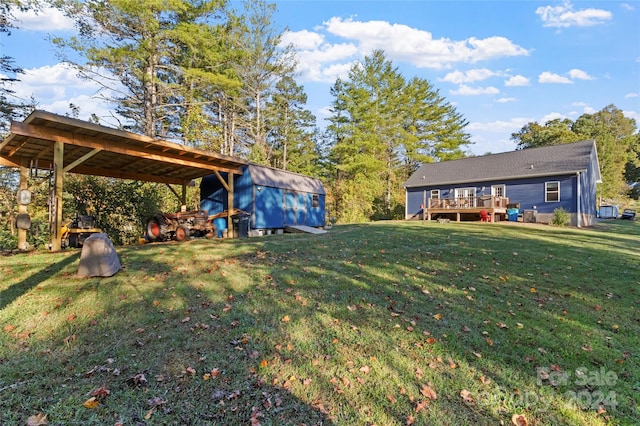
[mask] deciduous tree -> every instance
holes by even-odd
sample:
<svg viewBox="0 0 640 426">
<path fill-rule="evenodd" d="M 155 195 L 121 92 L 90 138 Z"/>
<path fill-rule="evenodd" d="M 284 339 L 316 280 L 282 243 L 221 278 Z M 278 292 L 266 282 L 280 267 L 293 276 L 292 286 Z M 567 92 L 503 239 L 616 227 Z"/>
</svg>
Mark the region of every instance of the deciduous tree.
<svg viewBox="0 0 640 426">
<path fill-rule="evenodd" d="M 628 189 L 624 171 L 632 170 L 637 161 L 637 155 L 640 136 L 637 131 L 635 120 L 625 117 L 621 110 L 613 105 L 609 105 L 594 114 L 583 114 L 574 122 L 568 119 L 557 119 L 549 121 L 543 125 L 533 122 L 526 125 L 518 132 L 512 134 L 512 138 L 521 149 L 575 142 L 581 140 L 594 139 L 596 143 L 600 168 L 603 180 L 597 191 L 599 197 L 606 198 L 616 198 L 625 195 Z"/>
</svg>

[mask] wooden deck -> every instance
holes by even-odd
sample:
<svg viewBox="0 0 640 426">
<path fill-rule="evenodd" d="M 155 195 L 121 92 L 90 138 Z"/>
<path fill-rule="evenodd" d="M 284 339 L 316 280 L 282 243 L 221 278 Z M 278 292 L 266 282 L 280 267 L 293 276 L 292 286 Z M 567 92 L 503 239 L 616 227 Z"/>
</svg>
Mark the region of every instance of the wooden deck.
<svg viewBox="0 0 640 426">
<path fill-rule="evenodd" d="M 509 199 L 505 197 L 489 196 L 481 196 L 479 197 L 449 198 L 427 200 L 427 208 L 423 210 L 423 220 L 432 220 L 440 218 L 445 218 L 459 222 L 463 219 L 468 220 L 480 220 L 480 211 L 487 211 L 489 217 L 492 222 L 501 220 L 506 218 Z"/>
</svg>

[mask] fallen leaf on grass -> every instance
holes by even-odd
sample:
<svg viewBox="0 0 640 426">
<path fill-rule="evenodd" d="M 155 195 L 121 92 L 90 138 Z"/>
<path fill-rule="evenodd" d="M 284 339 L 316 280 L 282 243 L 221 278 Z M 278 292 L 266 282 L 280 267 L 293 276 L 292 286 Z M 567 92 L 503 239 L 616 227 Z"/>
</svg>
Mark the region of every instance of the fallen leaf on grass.
<svg viewBox="0 0 640 426">
<path fill-rule="evenodd" d="M 420 393 L 427 398 L 431 400 L 435 400 L 437 399 L 437 395 L 435 391 L 433 389 L 430 384 L 427 385 L 423 384 L 421 388 Z"/>
<path fill-rule="evenodd" d="M 143 373 L 139 373 L 130 377 L 127 381 L 131 386 L 137 386 L 142 385 L 147 383 L 147 379 Z"/>
<path fill-rule="evenodd" d="M 494 344 L 493 340 L 491 338 L 487 337 L 485 338 L 486 342 L 489 346 L 493 346 Z"/>
<path fill-rule="evenodd" d="M 95 409 L 99 404 L 99 402 L 97 398 L 95 397 L 91 397 L 83 403 L 83 406 L 88 409 Z"/>
<path fill-rule="evenodd" d="M 426 408 L 427 404 L 427 401 L 421 400 L 420 402 L 419 400 L 416 406 L 415 412 L 418 413 Z"/>
<path fill-rule="evenodd" d="M 94 397 L 99 400 L 106 398 L 110 393 L 110 392 L 104 385 L 100 387 L 91 392 L 90 396 Z"/>
<path fill-rule="evenodd" d="M 438 314 L 433 315 L 433 318 L 437 320 L 438 321 L 442 319 L 442 314 L 438 313 Z"/>
<path fill-rule="evenodd" d="M 45 425 L 47 424 L 46 415 L 42 413 L 38 413 L 40 414 L 30 416 L 27 420 L 26 425 L 27 426 L 38 426 Z"/>
<path fill-rule="evenodd" d="M 514 414 L 511 419 L 513 424 L 517 426 L 528 426 L 528 422 L 525 416 L 521 414 Z"/>
<path fill-rule="evenodd" d="M 465 389 L 460 392 L 460 396 L 462 397 L 465 402 L 470 403 L 474 403 L 474 399 L 471 395 L 471 393 L 467 390 Z"/>
<path fill-rule="evenodd" d="M 286 315 L 282 318 L 282 322 L 288 322 L 290 321 L 290 317 L 287 315 Z"/>
</svg>

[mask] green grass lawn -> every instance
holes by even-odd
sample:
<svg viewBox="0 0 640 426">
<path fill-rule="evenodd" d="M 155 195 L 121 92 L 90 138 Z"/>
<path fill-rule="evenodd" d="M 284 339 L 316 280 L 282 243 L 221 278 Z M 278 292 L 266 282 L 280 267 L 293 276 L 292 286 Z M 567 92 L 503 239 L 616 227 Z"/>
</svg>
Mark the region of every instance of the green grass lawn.
<svg viewBox="0 0 640 426">
<path fill-rule="evenodd" d="M 518 224 L 390 222 L 337 226 L 324 235 L 290 234 L 240 240 L 203 240 L 117 248 L 124 269 L 111 278 L 76 278 L 80 251 L 0 256 L 0 425 L 38 424 L 46 414 L 47 425 L 466 425 L 497 424 L 560 425 L 638 424 L 640 396 L 640 222 L 611 220 L 589 230 Z"/>
</svg>

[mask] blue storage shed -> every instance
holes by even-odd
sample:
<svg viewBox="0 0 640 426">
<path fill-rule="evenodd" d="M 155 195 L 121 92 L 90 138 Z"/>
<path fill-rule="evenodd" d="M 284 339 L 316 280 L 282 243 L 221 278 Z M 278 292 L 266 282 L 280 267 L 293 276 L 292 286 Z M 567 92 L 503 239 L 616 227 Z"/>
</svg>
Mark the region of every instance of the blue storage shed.
<svg viewBox="0 0 640 426">
<path fill-rule="evenodd" d="M 234 208 L 247 212 L 250 216 L 250 228 L 256 230 L 272 230 L 283 229 L 289 226 L 297 226 L 301 225 L 318 228 L 325 226 L 325 190 L 320 180 L 296 173 L 255 164 L 242 165 L 242 175 L 235 176 L 233 188 L 234 196 Z M 228 210 L 228 192 L 215 174 L 202 177 L 200 188 L 200 208 L 207 211 L 211 215 Z M 220 173 L 224 180 L 227 181 L 227 173 Z"/>
</svg>

